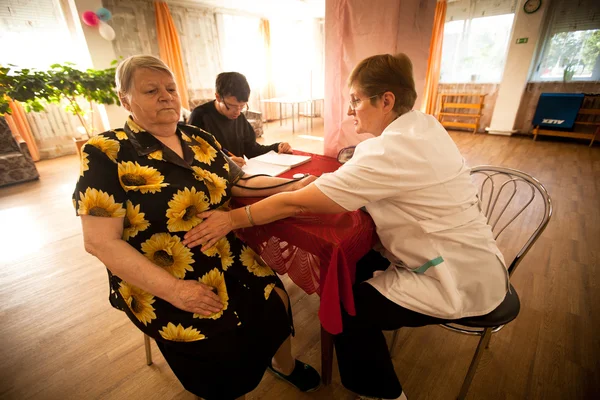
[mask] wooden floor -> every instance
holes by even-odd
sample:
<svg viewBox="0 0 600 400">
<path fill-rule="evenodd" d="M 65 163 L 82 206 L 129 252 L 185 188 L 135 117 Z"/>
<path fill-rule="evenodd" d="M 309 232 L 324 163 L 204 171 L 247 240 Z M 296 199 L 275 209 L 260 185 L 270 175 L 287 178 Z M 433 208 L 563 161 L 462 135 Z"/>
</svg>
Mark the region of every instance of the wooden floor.
<svg viewBox="0 0 600 400">
<path fill-rule="evenodd" d="M 42 178 L 38 181 L 0 189 L 0 399 L 194 399 L 180 385 L 153 344 L 155 365 L 146 367 L 141 333 L 122 314 L 108 306 L 106 273 L 103 266 L 83 250 L 79 221 L 74 214 L 70 198 L 79 170 L 77 158 L 71 156 L 37 163 Z M 599 269 L 600 219 L 600 146 L 589 148 L 585 142 L 541 140 L 534 142 L 529 138 L 492 136 L 483 134 L 453 133 L 452 136 L 471 165 L 492 164 L 517 168 L 536 176 L 545 184 L 553 199 L 555 214 L 544 234 L 513 276 L 513 283 L 522 300 L 521 314 L 516 320 L 493 337 L 490 350 L 484 355 L 468 395 L 469 399 L 595 399 L 600 391 L 600 273 Z M 403 329 L 395 353 L 395 366 L 409 399 L 451 399 L 457 394 L 478 340 L 433 327 Z M 318 297 L 306 295 L 288 282 L 297 330 L 293 351 L 302 359 L 320 369 Z M 311 394 L 304 394 L 267 374 L 258 388 L 248 396 L 252 399 L 352 399 L 357 397 L 342 388 L 335 365 L 332 385 Z M 319 151 L 323 142 L 290 134 L 290 121 L 283 131 L 278 130 L 278 123 L 269 125 L 264 141 L 289 140 L 295 148 Z M 322 128 L 313 130 L 313 135 L 322 137 Z"/>
</svg>

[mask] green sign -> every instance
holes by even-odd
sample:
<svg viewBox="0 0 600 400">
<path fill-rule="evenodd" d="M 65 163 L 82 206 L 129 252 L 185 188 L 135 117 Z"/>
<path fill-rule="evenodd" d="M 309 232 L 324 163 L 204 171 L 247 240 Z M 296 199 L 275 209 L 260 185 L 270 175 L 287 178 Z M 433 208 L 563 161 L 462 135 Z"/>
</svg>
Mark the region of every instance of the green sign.
<svg viewBox="0 0 600 400">
<path fill-rule="evenodd" d="M 524 38 L 519 38 L 516 40 L 516 44 L 523 44 L 528 42 L 528 38 L 526 37 Z"/>
</svg>

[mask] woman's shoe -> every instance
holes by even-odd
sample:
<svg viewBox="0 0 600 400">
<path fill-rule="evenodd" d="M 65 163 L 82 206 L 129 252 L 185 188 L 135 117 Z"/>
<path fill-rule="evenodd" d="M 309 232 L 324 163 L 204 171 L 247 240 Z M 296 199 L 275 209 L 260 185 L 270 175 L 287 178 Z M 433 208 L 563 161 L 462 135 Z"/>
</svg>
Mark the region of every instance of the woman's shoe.
<svg viewBox="0 0 600 400">
<path fill-rule="evenodd" d="M 317 390 L 321 384 L 321 378 L 318 372 L 311 366 L 296 359 L 294 369 L 290 375 L 285 375 L 274 369 L 270 364 L 267 369 L 277 377 L 291 384 L 301 391 L 306 392 L 311 392 Z"/>
</svg>

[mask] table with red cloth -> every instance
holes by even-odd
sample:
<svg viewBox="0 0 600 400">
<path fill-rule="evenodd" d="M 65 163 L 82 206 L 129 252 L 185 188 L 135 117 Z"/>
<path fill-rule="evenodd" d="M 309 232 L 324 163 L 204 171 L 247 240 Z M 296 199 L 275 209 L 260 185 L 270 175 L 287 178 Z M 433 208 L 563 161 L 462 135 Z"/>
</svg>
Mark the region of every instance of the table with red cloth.
<svg viewBox="0 0 600 400">
<path fill-rule="evenodd" d="M 320 304 L 319 317 L 322 327 L 331 334 L 339 334 L 342 330 L 341 304 L 349 315 L 355 315 L 355 309 L 352 288 L 355 278 L 356 262 L 372 248 L 376 240 L 375 226 L 370 216 L 364 212 L 359 210 L 338 214 L 304 214 L 263 225 L 237 230 L 238 236 L 258 253 L 272 269 L 281 274 L 288 274 L 291 280 L 308 294 L 316 293 L 320 294 Z M 297 151 L 293 154 L 312 156 L 309 162 L 293 168 L 280 176 L 290 178 L 297 173 L 309 173 L 316 176 L 333 171 L 340 167 L 340 163 L 333 158 Z M 251 204 L 262 198 L 236 198 L 235 203 L 239 206 Z"/>
</svg>

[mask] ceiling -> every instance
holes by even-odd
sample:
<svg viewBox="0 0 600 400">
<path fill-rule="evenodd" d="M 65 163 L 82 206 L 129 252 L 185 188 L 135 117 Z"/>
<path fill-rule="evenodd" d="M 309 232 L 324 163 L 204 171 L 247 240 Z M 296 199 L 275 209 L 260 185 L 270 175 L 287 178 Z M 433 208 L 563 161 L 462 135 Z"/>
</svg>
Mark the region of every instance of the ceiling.
<svg viewBox="0 0 600 400">
<path fill-rule="evenodd" d="M 172 0 L 167 3 L 189 4 L 192 3 L 218 9 L 234 10 L 244 13 L 248 13 L 268 18 L 290 18 L 295 19 L 324 18 L 325 12 L 325 0 Z"/>
</svg>

